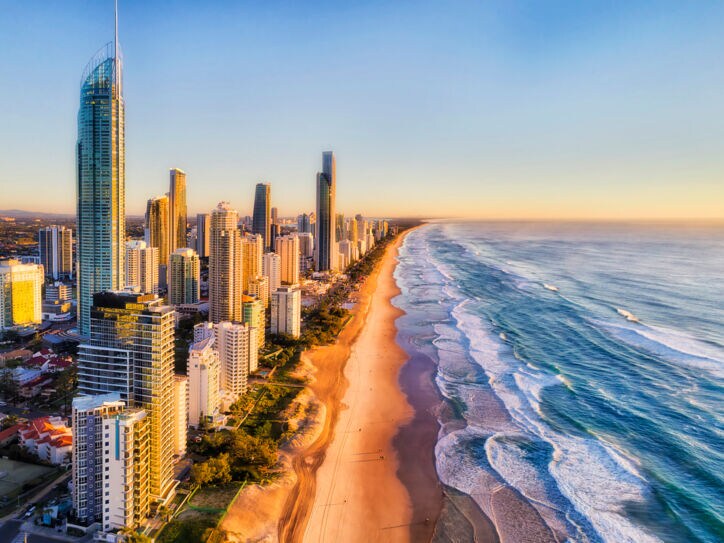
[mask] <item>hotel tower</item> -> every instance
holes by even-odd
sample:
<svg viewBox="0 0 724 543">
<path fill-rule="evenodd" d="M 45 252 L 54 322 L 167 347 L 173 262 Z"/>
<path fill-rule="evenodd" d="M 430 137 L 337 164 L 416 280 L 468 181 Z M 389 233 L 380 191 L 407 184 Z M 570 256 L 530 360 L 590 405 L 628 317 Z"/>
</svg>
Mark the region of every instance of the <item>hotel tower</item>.
<svg viewBox="0 0 724 543">
<path fill-rule="evenodd" d="M 78 328 L 81 335 L 88 336 L 90 332 L 90 316 L 93 294 L 106 290 L 118 290 L 124 287 L 125 229 L 125 109 L 122 86 L 122 63 L 118 41 L 117 20 L 116 16 L 115 39 L 99 50 L 88 63 L 82 75 L 77 123 L 76 163 L 77 167 L 77 230 Z"/>
<path fill-rule="evenodd" d="M 323 153 L 323 170 L 317 174 L 316 201 L 316 235 L 317 239 L 315 247 L 315 266 L 317 271 L 335 270 L 338 258 L 335 241 L 336 219 L 335 211 L 336 189 L 336 163 L 334 153 L 330 151 Z"/>
</svg>

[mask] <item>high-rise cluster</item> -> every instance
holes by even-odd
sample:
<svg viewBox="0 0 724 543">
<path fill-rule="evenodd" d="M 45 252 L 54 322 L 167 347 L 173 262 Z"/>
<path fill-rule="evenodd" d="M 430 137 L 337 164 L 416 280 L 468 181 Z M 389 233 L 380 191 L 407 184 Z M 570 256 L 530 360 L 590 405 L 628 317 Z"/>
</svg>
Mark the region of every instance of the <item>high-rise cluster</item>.
<svg viewBox="0 0 724 543">
<path fill-rule="evenodd" d="M 144 240 L 125 238 L 125 134 L 120 50 L 117 39 L 91 60 L 83 75 L 78 118 L 77 165 L 78 224 L 77 228 L 78 330 L 83 339 L 78 354 L 78 396 L 73 402 L 73 497 L 76 520 L 86 523 L 101 522 L 104 532 L 136 527 L 145 521 L 155 505 L 168 503 L 174 494 L 173 462 L 186 453 L 186 427 L 219 426 L 229 405 L 247 391 L 250 375 L 257 371 L 269 329 L 272 335 L 301 336 L 302 279 L 314 270 L 322 280 L 354 262 L 386 234 L 387 222 L 368 223 L 360 214 L 351 220 L 336 212 L 336 165 L 334 152 L 324 152 L 316 183 L 316 209 L 290 220 L 279 215 L 277 207 L 272 207 L 270 183 L 256 184 L 252 215 L 243 220 L 227 201 L 219 203 L 210 213 L 200 213 L 189 231 L 186 172 L 174 167 L 170 170 L 168 193 L 147 200 Z M 0 327 L 39 323 L 44 274 L 55 280 L 72 277 L 72 238 L 69 230 L 53 226 L 39 232 L 41 267 L 12 261 L 0 263 Z M 175 329 L 180 313 L 203 310 L 207 301 L 208 321 L 194 326 L 194 339 L 188 350 L 186 375 L 175 375 Z M 68 287 L 59 282 L 47 291 L 59 302 L 66 299 Z M 202 269 L 208 261 L 208 301 L 202 297 Z"/>
</svg>

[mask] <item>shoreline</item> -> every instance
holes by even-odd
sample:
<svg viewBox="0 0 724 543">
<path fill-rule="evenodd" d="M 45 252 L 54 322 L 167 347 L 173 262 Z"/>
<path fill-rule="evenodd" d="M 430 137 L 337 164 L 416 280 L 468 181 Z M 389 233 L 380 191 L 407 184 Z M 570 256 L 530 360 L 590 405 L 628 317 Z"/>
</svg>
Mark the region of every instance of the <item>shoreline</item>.
<svg viewBox="0 0 724 543">
<path fill-rule="evenodd" d="M 409 492 L 396 475 L 400 465 L 393 441 L 401 426 L 413 418 L 414 413 L 398 385 L 399 372 L 408 357 L 397 343 L 395 321 L 403 312 L 391 304 L 391 300 L 400 293 L 392 275 L 397 263 L 397 251 L 408 231 L 391 244 L 360 292 L 360 301 L 354 317 L 334 345 L 312 350 L 308 357 L 318 370 L 312 389 L 326 407 L 327 414 L 322 433 L 315 443 L 296 457 L 293 463 L 298 480 L 288 498 L 279 526 L 279 540 L 285 542 L 314 541 L 407 541 L 412 508 Z"/>
<path fill-rule="evenodd" d="M 352 316 L 333 344 L 311 348 L 302 353 L 299 373 L 312 378 L 305 389 L 309 394 L 305 402 L 314 407 L 317 414 L 305 419 L 305 430 L 280 450 L 280 477 L 267 486 L 249 485 L 229 507 L 229 512 L 221 527 L 230 542 L 263 541 L 299 542 L 303 540 L 313 508 L 318 486 L 318 470 L 322 466 L 336 435 L 340 417 L 348 407 L 342 401 L 351 384 L 347 374 L 357 339 L 365 328 L 374 299 L 386 300 L 386 305 L 395 315 L 386 328 L 392 348 L 397 350 L 397 361 L 394 377 L 390 382 L 397 388 L 397 372 L 407 359 L 405 353 L 395 342 L 396 329 L 393 321 L 404 312 L 392 306 L 390 300 L 398 294 L 399 290 L 385 297 L 378 294 L 379 278 L 385 268 L 389 268 L 389 278 L 396 289 L 392 272 L 397 264 L 397 249 L 412 228 L 402 233 L 386 250 L 384 255 L 366 279 L 357 294 L 357 303 L 351 311 Z M 408 503 L 401 484 L 401 503 Z M 403 394 L 398 391 L 400 399 L 404 402 Z M 390 450 L 389 457 L 394 457 L 394 451 Z M 387 441 L 392 442 L 393 432 Z M 391 480 L 396 480 L 393 470 Z"/>
</svg>

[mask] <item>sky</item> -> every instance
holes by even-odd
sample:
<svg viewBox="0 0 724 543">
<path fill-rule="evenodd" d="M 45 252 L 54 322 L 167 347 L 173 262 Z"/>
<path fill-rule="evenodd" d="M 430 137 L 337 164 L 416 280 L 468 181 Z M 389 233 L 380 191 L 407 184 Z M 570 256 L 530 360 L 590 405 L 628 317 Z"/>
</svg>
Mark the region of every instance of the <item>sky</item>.
<svg viewBox="0 0 724 543">
<path fill-rule="evenodd" d="M 119 28 L 125 70 L 127 214 L 142 215 L 148 198 L 168 191 L 168 168 L 179 167 L 188 173 L 188 213 L 206 212 L 225 199 L 243 214 L 251 214 L 254 185 L 261 181 L 272 183 L 272 199 L 282 217 L 314 209 L 316 176 L 324 150 L 335 150 L 337 160 L 338 209 L 348 215 L 488 218 L 603 219 L 724 219 L 724 2 L 406 1 L 189 1 L 119 0 Z M 72 213 L 75 205 L 74 151 L 80 79 L 85 64 L 101 46 L 113 38 L 112 0 L 0 0 L 0 208 Z"/>
</svg>

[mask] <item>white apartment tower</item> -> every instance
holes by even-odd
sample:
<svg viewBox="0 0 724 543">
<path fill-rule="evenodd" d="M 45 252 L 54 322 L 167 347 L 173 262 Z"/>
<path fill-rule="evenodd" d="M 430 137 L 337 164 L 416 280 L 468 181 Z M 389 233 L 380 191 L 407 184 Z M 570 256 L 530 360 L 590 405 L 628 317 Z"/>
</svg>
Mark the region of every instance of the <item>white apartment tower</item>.
<svg viewBox="0 0 724 543">
<path fill-rule="evenodd" d="M 104 506 L 104 457 L 103 453 L 104 433 L 103 422 L 105 418 L 124 411 L 125 404 L 119 393 L 109 393 L 101 395 L 77 397 L 73 399 L 72 408 L 73 449 L 72 478 L 73 484 L 72 497 L 76 516 L 83 522 L 90 523 L 102 518 Z"/>
<path fill-rule="evenodd" d="M 194 427 L 198 427 L 202 421 L 212 425 L 219 412 L 220 402 L 220 366 L 219 353 L 213 348 L 215 337 L 209 337 L 191 345 L 189 349 L 188 370 L 189 395 L 188 416 L 189 424 Z"/>
<path fill-rule="evenodd" d="M 269 278 L 269 292 L 272 293 L 281 285 L 281 259 L 279 255 L 275 253 L 266 253 L 263 257 L 263 267 L 262 274 Z"/>
<path fill-rule="evenodd" d="M 219 388 L 236 397 L 246 392 L 249 373 L 256 371 L 258 364 L 258 350 L 257 329 L 246 324 L 239 324 L 228 322 L 222 322 L 217 324 L 205 323 L 198 324 L 194 328 L 194 343 L 213 337 L 214 339 L 213 348 L 218 352 L 220 367 Z"/>
<path fill-rule="evenodd" d="M 103 462 L 104 472 L 102 525 L 104 531 L 116 530 L 127 527 L 132 529 L 145 522 L 150 511 L 150 428 L 147 412 L 143 409 L 127 409 L 103 418 Z"/>
<path fill-rule="evenodd" d="M 241 321 L 243 286 L 243 264 L 242 249 L 240 233 L 237 227 L 238 213 L 226 202 L 222 202 L 211 212 L 209 269 L 209 320 L 215 323 L 223 321 Z"/>
<path fill-rule="evenodd" d="M 138 287 L 141 293 L 150 293 L 157 294 L 159 285 L 159 255 L 157 247 L 148 247 L 144 241 L 136 240 L 126 242 L 126 249 L 125 274 L 127 287 Z"/>
<path fill-rule="evenodd" d="M 283 285 L 272 294 L 271 309 L 271 334 L 286 334 L 296 338 L 300 336 L 301 332 L 301 293 L 298 285 Z"/>
</svg>

